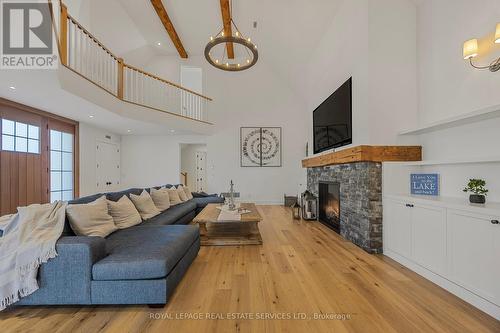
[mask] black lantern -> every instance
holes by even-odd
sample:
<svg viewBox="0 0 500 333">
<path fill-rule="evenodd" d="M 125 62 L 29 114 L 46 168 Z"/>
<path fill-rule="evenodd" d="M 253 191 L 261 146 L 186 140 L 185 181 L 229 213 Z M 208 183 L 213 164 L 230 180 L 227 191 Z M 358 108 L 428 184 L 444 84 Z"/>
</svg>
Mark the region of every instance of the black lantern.
<svg viewBox="0 0 500 333">
<path fill-rule="evenodd" d="M 300 205 L 296 202 L 293 202 L 295 203 L 291 206 L 292 210 L 292 216 L 294 220 L 300 220 L 301 218 L 301 209 Z"/>
<path fill-rule="evenodd" d="M 317 218 L 317 199 L 315 195 L 310 192 L 311 191 L 306 190 L 302 195 L 301 197 L 302 209 L 302 218 L 305 220 L 316 220 Z"/>
</svg>

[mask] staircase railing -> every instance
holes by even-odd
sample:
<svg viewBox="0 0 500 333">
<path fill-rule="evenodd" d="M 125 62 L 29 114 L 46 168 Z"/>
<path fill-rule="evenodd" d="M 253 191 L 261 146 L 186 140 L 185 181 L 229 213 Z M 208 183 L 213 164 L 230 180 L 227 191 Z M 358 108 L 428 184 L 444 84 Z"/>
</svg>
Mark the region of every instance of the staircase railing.
<svg viewBox="0 0 500 333">
<path fill-rule="evenodd" d="M 198 121 L 208 123 L 208 108 L 212 99 L 125 63 L 123 59 L 117 56 L 87 30 L 73 17 L 69 14 L 66 6 L 59 0 L 52 0 L 51 4 L 53 16 L 53 24 L 57 35 L 60 58 L 62 65 L 77 73 L 123 101 Z"/>
</svg>

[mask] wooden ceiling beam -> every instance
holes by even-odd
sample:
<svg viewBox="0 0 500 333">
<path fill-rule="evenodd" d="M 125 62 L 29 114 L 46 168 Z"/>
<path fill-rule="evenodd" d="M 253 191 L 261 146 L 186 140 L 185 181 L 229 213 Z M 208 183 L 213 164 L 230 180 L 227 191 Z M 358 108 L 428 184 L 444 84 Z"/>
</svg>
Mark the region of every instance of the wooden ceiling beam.
<svg viewBox="0 0 500 333">
<path fill-rule="evenodd" d="M 232 36 L 232 32 L 231 17 L 232 13 L 231 12 L 229 0 L 220 0 L 221 11 L 222 15 L 224 31 L 224 35 L 227 36 Z M 227 41 L 226 46 L 228 57 L 230 59 L 234 59 L 234 47 L 232 42 L 228 42 Z"/>
<path fill-rule="evenodd" d="M 188 55 L 175 29 L 161 0 L 151 0 L 151 4 L 152 4 L 157 14 L 165 28 L 169 36 L 177 50 L 181 58 L 188 59 Z"/>
</svg>

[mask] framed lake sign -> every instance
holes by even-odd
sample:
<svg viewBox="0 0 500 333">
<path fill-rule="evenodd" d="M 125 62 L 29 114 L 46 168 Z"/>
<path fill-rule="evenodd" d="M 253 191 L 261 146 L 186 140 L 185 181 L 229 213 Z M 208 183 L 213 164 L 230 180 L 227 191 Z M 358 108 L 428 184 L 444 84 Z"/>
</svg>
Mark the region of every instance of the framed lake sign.
<svg viewBox="0 0 500 333">
<path fill-rule="evenodd" d="M 410 182 L 411 194 L 414 195 L 418 195 L 439 196 L 439 174 L 411 174 L 410 177 L 411 178 Z"/>
</svg>

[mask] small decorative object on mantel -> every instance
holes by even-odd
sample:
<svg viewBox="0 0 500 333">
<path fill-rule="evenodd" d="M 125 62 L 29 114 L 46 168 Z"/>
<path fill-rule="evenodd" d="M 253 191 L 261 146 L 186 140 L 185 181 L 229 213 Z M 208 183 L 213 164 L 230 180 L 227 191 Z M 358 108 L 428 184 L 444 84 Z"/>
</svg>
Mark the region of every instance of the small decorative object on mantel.
<svg viewBox="0 0 500 333">
<path fill-rule="evenodd" d="M 486 196 L 489 190 L 485 188 L 486 184 L 486 181 L 482 179 L 470 179 L 468 185 L 462 190 L 467 193 L 468 192 L 472 193 L 469 197 L 470 202 L 473 203 L 480 204 L 484 204 L 486 201 L 485 195 Z"/>
<path fill-rule="evenodd" d="M 439 196 L 439 174 L 411 174 L 410 176 L 411 180 L 410 185 L 412 195 L 418 195 Z"/>
<path fill-rule="evenodd" d="M 291 206 L 292 210 L 292 218 L 295 220 L 300 220 L 301 218 L 300 209 L 301 211 L 301 209 L 300 205 L 296 202 Z"/>
<path fill-rule="evenodd" d="M 302 218 L 305 220 L 317 220 L 317 211 L 318 213 L 317 204 L 317 197 L 309 191 L 307 189 L 302 195 L 301 201 L 302 205 Z"/>
<path fill-rule="evenodd" d="M 228 207 L 230 211 L 232 211 L 236 210 L 236 207 L 234 197 L 234 184 L 232 180 L 230 182 L 230 188 L 228 202 Z"/>
<path fill-rule="evenodd" d="M 240 139 L 241 167 L 282 167 L 282 147 L 281 127 L 242 127 L 240 130 Z"/>
</svg>

